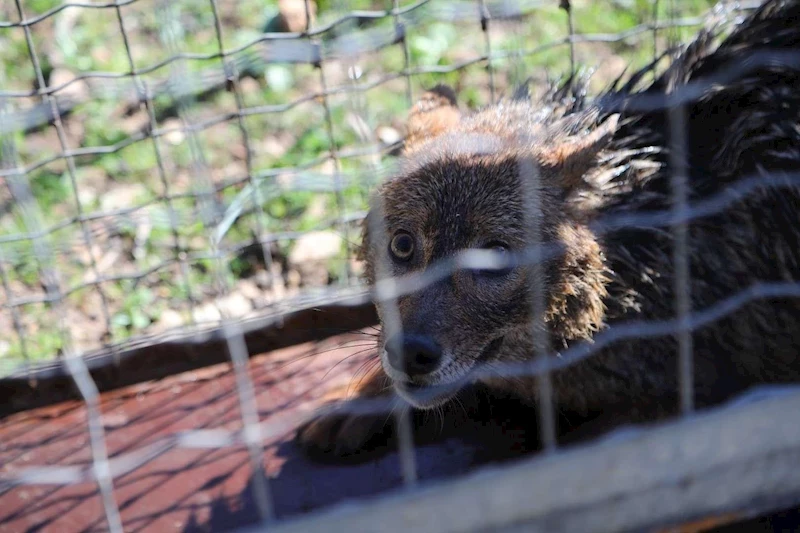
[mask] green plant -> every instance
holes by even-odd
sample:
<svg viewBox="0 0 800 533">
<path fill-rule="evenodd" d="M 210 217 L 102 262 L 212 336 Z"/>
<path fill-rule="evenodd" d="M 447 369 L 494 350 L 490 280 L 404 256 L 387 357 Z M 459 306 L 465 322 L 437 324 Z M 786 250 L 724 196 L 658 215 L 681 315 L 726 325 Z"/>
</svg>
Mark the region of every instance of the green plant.
<svg viewBox="0 0 800 533">
<path fill-rule="evenodd" d="M 112 332 L 115 338 L 122 339 L 126 338 L 134 332 L 145 328 L 157 319 L 161 314 L 163 303 L 158 301 L 153 291 L 145 286 L 139 287 L 127 282 L 123 286 L 123 297 L 120 310 L 113 314 L 111 318 Z"/>
</svg>

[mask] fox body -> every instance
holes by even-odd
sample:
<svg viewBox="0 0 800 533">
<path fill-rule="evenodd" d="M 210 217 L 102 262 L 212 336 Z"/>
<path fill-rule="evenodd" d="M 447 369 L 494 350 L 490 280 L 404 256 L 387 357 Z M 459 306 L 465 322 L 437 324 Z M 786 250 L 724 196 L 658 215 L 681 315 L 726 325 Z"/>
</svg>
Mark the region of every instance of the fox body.
<svg viewBox="0 0 800 533">
<path fill-rule="evenodd" d="M 669 226 L 645 222 L 600 231 L 598 222 L 614 216 L 667 212 L 672 208 L 672 175 L 684 171 L 690 204 L 724 192 L 743 180 L 792 175 L 800 169 L 800 69 L 784 62 L 751 60 L 753 66 L 722 82 L 711 83 L 719 72 L 741 64 L 742 55 L 800 51 L 800 1 L 768 0 L 719 43 L 716 28 L 705 30 L 675 58 L 670 68 L 647 87 L 638 87 L 650 66 L 588 102 L 575 79 L 534 102 L 523 92 L 472 114 L 461 114 L 452 89 L 440 86 L 427 92 L 410 112 L 406 144 L 397 173 L 377 189 L 375 206 L 365 222 L 363 251 L 368 281 L 421 272 L 466 250 L 485 249 L 500 257 L 518 258 L 533 247 L 551 250 L 538 264 L 510 260 L 497 269 L 461 269 L 396 299 L 396 308 L 383 301 L 375 303 L 384 326 L 377 347 L 381 365 L 361 386 L 360 395 L 397 394 L 418 410 L 445 405 L 470 380 L 533 407 L 540 396 L 536 377 L 502 374 L 503 365 L 530 361 L 544 348 L 557 354 L 583 343 L 591 343 L 599 332 L 631 320 L 664 321 L 676 318 L 674 238 Z M 719 210 L 688 221 L 686 255 L 691 309 L 705 310 L 758 282 L 800 281 L 800 181 L 772 188 L 764 182 Z M 699 408 L 720 402 L 755 384 L 800 381 L 800 298 L 773 296 L 747 300 L 719 318 L 692 329 L 693 396 Z M 551 372 L 553 398 L 558 410 L 586 415 L 616 413 L 624 420 L 653 420 L 679 410 L 678 342 L 673 334 L 651 338 L 624 338 L 605 344 L 589 357 Z M 300 430 L 299 440 L 307 448 L 338 456 L 359 453 L 377 430 L 374 418 L 342 414 L 317 418 Z M 698 86 L 700 92 L 682 102 L 683 149 L 675 159 L 667 97 Z M 661 105 L 645 106 L 654 98 L 661 97 Z"/>
</svg>

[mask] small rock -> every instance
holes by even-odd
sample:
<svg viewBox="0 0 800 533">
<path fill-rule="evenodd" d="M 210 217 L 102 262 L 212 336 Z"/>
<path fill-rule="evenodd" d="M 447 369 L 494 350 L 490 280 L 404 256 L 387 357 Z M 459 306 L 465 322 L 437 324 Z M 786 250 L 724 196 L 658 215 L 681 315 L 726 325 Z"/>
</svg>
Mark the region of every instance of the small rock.
<svg viewBox="0 0 800 533">
<path fill-rule="evenodd" d="M 302 277 L 300 273 L 296 270 L 290 270 L 287 275 L 287 286 L 291 289 L 295 289 L 299 287 L 302 281 Z"/>
<path fill-rule="evenodd" d="M 145 110 L 141 109 L 128 116 L 126 116 L 120 120 L 121 129 L 125 133 L 130 136 L 147 130 L 150 125 L 150 118 L 148 114 Z"/>
<path fill-rule="evenodd" d="M 313 261 L 325 261 L 339 255 L 343 241 L 342 237 L 335 233 L 330 231 L 318 231 L 308 233 L 299 238 L 295 243 L 293 248 L 289 255 L 288 260 L 290 264 L 294 266 Z"/>
<path fill-rule="evenodd" d="M 195 236 L 190 239 L 188 244 L 190 249 L 195 250 L 207 250 L 209 246 L 207 241 L 204 237 L 200 236 Z"/>
<path fill-rule="evenodd" d="M 239 82 L 239 89 L 243 95 L 258 94 L 261 90 L 261 85 L 255 78 L 249 77 L 243 77 Z"/>
<path fill-rule="evenodd" d="M 253 300 L 253 310 L 256 311 L 263 309 L 267 307 L 274 302 L 271 293 L 264 293 L 264 294 Z"/>
<path fill-rule="evenodd" d="M 100 205 L 102 211 L 112 211 L 117 210 L 134 205 L 135 201 L 139 198 L 147 194 L 147 189 L 142 183 L 129 183 L 125 184 L 119 184 L 113 187 L 101 196 Z"/>
<path fill-rule="evenodd" d="M 103 255 L 103 248 L 97 244 L 93 244 L 91 248 L 82 247 L 75 251 L 74 258 L 83 266 L 89 267 L 94 263 Z M 94 275 L 93 268 L 88 271 L 84 272 L 83 280 L 93 279 Z"/>
<path fill-rule="evenodd" d="M 252 302 L 239 292 L 234 292 L 224 297 L 217 300 L 217 305 L 223 316 L 234 318 L 241 317 L 252 310 Z"/>
<path fill-rule="evenodd" d="M 281 301 L 286 297 L 287 293 L 285 285 L 280 281 L 275 283 L 272 287 L 272 293 L 273 301 Z"/>
<path fill-rule="evenodd" d="M 292 136 L 287 134 L 266 137 L 260 144 L 260 151 L 271 157 L 278 158 L 282 157 L 288 151 L 292 144 Z"/>
<path fill-rule="evenodd" d="M 281 301 L 286 295 L 286 289 L 282 266 L 279 262 L 273 262 L 269 274 L 269 284 L 263 286 L 267 295 L 268 300 L 273 301 Z"/>
<path fill-rule="evenodd" d="M 79 305 L 79 309 L 85 313 L 90 320 L 98 320 L 101 316 L 103 307 L 102 306 L 102 299 L 99 292 L 95 290 L 90 290 L 84 294 Z"/>
<path fill-rule="evenodd" d="M 239 161 L 244 161 L 248 155 L 248 151 L 246 146 L 242 143 L 230 143 L 225 147 L 230 155 L 234 158 Z"/>
<path fill-rule="evenodd" d="M 264 79 L 268 87 L 277 92 L 284 92 L 289 90 L 295 82 L 292 70 L 283 65 L 274 64 L 265 68 Z"/>
<path fill-rule="evenodd" d="M 193 314 L 194 321 L 199 323 L 208 322 L 217 322 L 221 320 L 222 316 L 219 309 L 215 306 L 213 302 L 209 302 L 195 308 Z"/>
<path fill-rule="evenodd" d="M 85 136 L 85 126 L 83 121 L 73 116 L 65 119 L 63 122 L 64 132 L 69 146 L 80 146 L 83 144 Z"/>
<path fill-rule="evenodd" d="M 262 290 L 266 290 L 270 288 L 273 282 L 274 276 L 265 270 L 258 270 L 254 276 L 255 285 Z M 280 265 L 278 265 L 278 269 L 280 269 Z M 280 270 L 278 270 L 279 274 L 280 276 Z"/>
<path fill-rule="evenodd" d="M 163 130 L 171 130 L 164 134 L 163 138 L 172 145 L 180 145 L 185 139 L 185 135 L 181 121 L 178 119 L 171 118 L 164 121 Z"/>
<path fill-rule="evenodd" d="M 235 161 L 230 163 L 223 168 L 223 176 L 232 179 L 238 179 L 247 176 L 247 169 L 246 165 L 241 162 Z"/>
<path fill-rule="evenodd" d="M 385 145 L 392 145 L 398 142 L 402 139 L 402 135 L 395 129 L 391 127 L 386 126 L 382 126 L 377 129 L 377 135 L 380 141 Z"/>
<path fill-rule="evenodd" d="M 241 294 L 245 297 L 252 301 L 259 299 L 263 296 L 263 292 L 258 286 L 256 282 L 250 279 L 243 279 L 238 284 L 238 289 Z M 265 271 L 260 271 L 265 273 Z"/>
<path fill-rule="evenodd" d="M 310 286 L 314 287 L 325 286 L 329 283 L 330 278 L 327 266 L 322 262 L 314 262 L 299 266 L 303 286 Z M 292 288 L 300 285 L 292 285 Z"/>
<path fill-rule="evenodd" d="M 306 10 L 306 0 L 279 0 L 279 4 L 280 16 L 284 31 L 293 32 L 303 32 L 314 23 L 317 11 L 317 4 L 312 0 L 308 0 L 308 16 Z M 310 17 L 310 21 L 306 19 Z"/>
<path fill-rule="evenodd" d="M 84 188 L 79 188 L 78 193 L 78 198 L 83 208 L 90 208 L 94 205 L 98 198 L 97 192 L 93 190 Z"/>
<path fill-rule="evenodd" d="M 160 328 L 166 330 L 177 327 L 183 324 L 184 321 L 182 315 L 178 312 L 174 310 L 170 309 L 165 309 L 160 315 L 157 325 Z"/>
<path fill-rule="evenodd" d="M 58 89 L 55 93 L 57 97 L 62 97 L 81 102 L 87 100 L 90 95 L 89 85 L 84 80 L 72 81 L 77 79 L 77 75 L 65 68 L 55 68 L 50 74 L 48 82 L 48 87 Z"/>
</svg>

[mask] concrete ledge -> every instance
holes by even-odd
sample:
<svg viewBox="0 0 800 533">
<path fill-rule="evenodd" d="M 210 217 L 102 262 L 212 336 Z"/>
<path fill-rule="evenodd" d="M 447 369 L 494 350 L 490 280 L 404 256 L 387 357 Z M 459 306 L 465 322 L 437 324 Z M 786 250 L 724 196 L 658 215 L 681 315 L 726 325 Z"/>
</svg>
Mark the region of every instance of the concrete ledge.
<svg viewBox="0 0 800 533">
<path fill-rule="evenodd" d="M 536 457 L 500 467 L 488 468 L 458 479 L 365 502 L 343 504 L 336 508 L 284 523 L 263 525 L 272 533 L 346 531 L 350 532 L 411 531 L 416 533 L 482 531 L 491 530 L 559 532 L 589 531 L 600 532 L 635 530 L 733 512 L 740 516 L 779 509 L 800 501 L 800 386 L 758 391 L 722 407 L 662 425 L 638 429 L 624 429 L 598 441 L 544 457 Z"/>
</svg>

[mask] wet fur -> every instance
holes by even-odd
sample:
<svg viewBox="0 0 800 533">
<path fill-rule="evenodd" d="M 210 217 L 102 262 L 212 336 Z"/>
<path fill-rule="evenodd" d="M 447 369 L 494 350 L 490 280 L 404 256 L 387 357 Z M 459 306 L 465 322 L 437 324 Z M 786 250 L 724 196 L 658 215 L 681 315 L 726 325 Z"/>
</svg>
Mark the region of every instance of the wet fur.
<svg viewBox="0 0 800 533">
<path fill-rule="evenodd" d="M 533 243 L 524 203 L 537 194 L 539 240 L 562 250 L 541 269 L 518 268 L 504 280 L 485 284 L 468 271 L 459 271 L 440 283 L 397 300 L 404 329 L 435 336 L 452 355 L 452 362 L 426 380 L 435 385 L 461 376 L 479 360 L 492 366 L 533 357 L 531 282 L 545 281 L 545 319 L 551 348 L 558 352 L 592 339 L 596 332 L 628 320 L 669 320 L 675 316 L 673 239 L 668 227 L 635 226 L 600 234 L 593 230 L 595 221 L 619 214 L 667 210 L 671 207 L 669 118 L 665 109 L 645 113 L 628 109 L 639 95 L 664 94 L 741 62 L 747 52 L 800 49 L 800 1 L 770 0 L 718 44 L 718 28 L 707 29 L 673 61 L 672 66 L 651 85 L 640 88 L 652 65 L 588 103 L 581 83 L 574 79 L 533 104 L 524 93 L 471 115 L 462 115 L 449 88 L 435 87 L 412 109 L 401 171 L 377 190 L 389 233 L 378 239 L 365 228 L 364 251 L 369 282 L 375 282 L 377 260 L 394 229 L 404 228 L 420 238 L 414 264 L 392 264 L 393 276 L 419 271 L 466 248 L 479 247 L 499 236 L 515 250 Z M 689 203 L 719 192 L 744 177 L 800 171 L 800 71 L 772 61 L 724 85 L 711 86 L 685 109 Z M 721 212 L 690 222 L 688 242 L 692 310 L 702 310 L 759 281 L 800 280 L 800 188 L 785 187 L 752 192 Z M 756 300 L 693 334 L 695 397 L 699 408 L 718 403 L 756 384 L 800 381 L 800 300 L 787 297 Z M 671 336 L 650 339 L 627 339 L 602 348 L 589 359 L 553 373 L 554 398 L 559 413 L 574 413 L 583 420 L 597 416 L 619 422 L 656 420 L 678 411 L 677 340 Z M 304 448 L 333 456 L 348 456 L 376 445 L 368 437 L 376 433 L 374 421 L 343 415 L 314 420 L 298 434 Z M 533 408 L 538 386 L 533 378 L 498 378 L 483 379 L 482 387 Z M 385 375 L 378 367 L 361 394 L 386 394 Z M 521 160 L 536 166 L 538 181 L 520 184 Z M 488 356 L 480 351 L 498 337 L 501 345 Z"/>
</svg>

